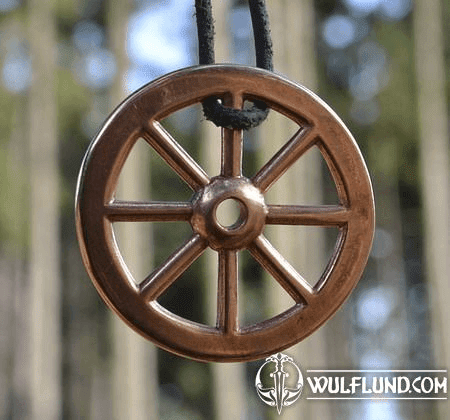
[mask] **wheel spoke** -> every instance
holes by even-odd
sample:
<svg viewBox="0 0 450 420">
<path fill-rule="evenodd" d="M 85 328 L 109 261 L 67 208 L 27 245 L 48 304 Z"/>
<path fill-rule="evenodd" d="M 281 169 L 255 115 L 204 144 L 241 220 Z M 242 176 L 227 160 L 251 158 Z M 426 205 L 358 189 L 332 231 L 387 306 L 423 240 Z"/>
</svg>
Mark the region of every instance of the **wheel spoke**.
<svg viewBox="0 0 450 420">
<path fill-rule="evenodd" d="M 328 226 L 342 226 L 349 222 L 351 211 L 347 208 L 343 206 L 337 205 L 307 206 L 294 205 L 290 206 L 278 205 L 268 205 L 268 214 L 266 220 L 266 224 L 295 225 Z"/>
<path fill-rule="evenodd" d="M 233 250 L 223 250 L 219 252 L 218 296 L 217 294 L 217 326 L 219 329 L 227 334 L 232 334 L 238 329 L 238 308 L 237 281 L 238 273 L 237 252 Z"/>
<path fill-rule="evenodd" d="M 242 130 L 222 128 L 222 145 L 221 168 L 221 175 L 228 177 L 237 177 L 242 175 L 242 151 L 243 143 Z M 224 98 L 224 106 L 231 107 L 237 109 L 242 109 L 243 105 L 243 98 L 241 93 L 231 93 Z"/>
<path fill-rule="evenodd" d="M 301 128 L 263 167 L 259 171 L 252 179 L 255 186 L 257 187 L 264 193 L 280 178 L 293 163 L 313 145 L 316 139 L 316 133 L 311 127 L 307 126 Z"/>
<path fill-rule="evenodd" d="M 193 159 L 158 122 L 154 122 L 149 124 L 143 134 L 144 138 L 179 176 L 195 191 L 209 183 L 209 177 L 205 172 Z"/>
<path fill-rule="evenodd" d="M 116 200 L 105 207 L 107 218 L 113 222 L 129 221 L 132 222 L 150 222 L 173 221 L 189 221 L 192 215 L 192 203 L 183 202 L 144 202 L 122 201 Z"/>
<path fill-rule="evenodd" d="M 222 156 L 221 175 L 227 177 L 239 177 L 242 173 L 242 144 L 243 140 L 242 135 L 242 130 L 222 128 Z"/>
<path fill-rule="evenodd" d="M 203 252 L 207 246 L 207 242 L 197 234 L 191 237 L 188 241 L 179 248 L 162 264 L 139 285 L 140 293 L 143 298 L 147 301 L 153 301 L 160 297 L 177 279 Z"/>
<path fill-rule="evenodd" d="M 254 240 L 252 245 L 249 249 L 252 255 L 261 265 L 265 269 L 273 276 L 294 300 L 298 303 L 304 303 L 308 304 L 312 298 L 314 293 L 312 288 L 302 277 L 284 258 L 270 243 L 262 234 Z"/>
</svg>

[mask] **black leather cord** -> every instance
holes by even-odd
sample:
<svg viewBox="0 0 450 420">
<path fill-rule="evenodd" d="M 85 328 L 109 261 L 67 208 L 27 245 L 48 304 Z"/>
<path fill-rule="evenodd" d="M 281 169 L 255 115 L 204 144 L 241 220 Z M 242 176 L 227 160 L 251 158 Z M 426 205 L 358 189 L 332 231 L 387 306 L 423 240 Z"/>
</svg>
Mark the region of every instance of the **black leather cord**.
<svg viewBox="0 0 450 420">
<path fill-rule="evenodd" d="M 218 98 L 213 97 L 206 99 L 203 103 L 203 109 L 205 118 L 211 121 L 216 125 L 221 127 L 246 130 L 257 126 L 263 122 L 267 117 L 269 109 L 265 103 L 260 101 L 254 101 L 253 105 L 249 108 L 240 110 L 224 106 Z M 256 66 L 268 70 L 273 70 L 273 50 L 269 25 L 269 21 L 265 3 L 265 0 L 249 0 L 250 11 L 254 35 L 256 56 Z M 211 0 L 195 0 L 197 27 L 199 46 L 199 64 L 206 65 L 215 63 L 214 45 L 214 23 L 212 15 L 212 9 Z"/>
</svg>

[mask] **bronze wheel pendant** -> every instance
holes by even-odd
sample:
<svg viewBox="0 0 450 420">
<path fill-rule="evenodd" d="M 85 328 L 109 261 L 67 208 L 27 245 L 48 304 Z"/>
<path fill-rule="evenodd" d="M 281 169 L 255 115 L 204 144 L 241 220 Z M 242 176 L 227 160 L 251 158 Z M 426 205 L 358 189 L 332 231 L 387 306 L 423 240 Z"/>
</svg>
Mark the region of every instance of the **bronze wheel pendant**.
<svg viewBox="0 0 450 420">
<path fill-rule="evenodd" d="M 238 361 L 258 359 L 282 350 L 300 341 L 312 333 L 334 314 L 350 293 L 361 276 L 369 254 L 374 230 L 374 205 L 370 179 L 360 152 L 350 133 L 330 108 L 311 92 L 273 73 L 254 68 L 215 65 L 181 70 L 150 83 L 124 101 L 109 118 L 90 146 L 83 163 L 79 178 L 76 199 L 77 233 L 85 266 L 97 290 L 108 305 L 126 322 L 139 333 L 168 351 L 203 361 Z M 212 96 L 222 97 L 227 105 L 240 108 L 244 100 L 259 99 L 297 123 L 301 128 L 250 180 L 242 176 L 242 132 L 224 128 L 222 138 L 222 168 L 220 176 L 210 178 L 203 170 L 162 127 L 159 121 L 178 110 Z M 193 231 L 191 238 L 140 284 L 136 283 L 127 270 L 115 241 L 112 224 L 117 221 L 185 221 L 191 224 Z M 125 202 L 114 199 L 120 172 L 129 153 L 138 138 L 144 138 L 150 145 L 194 191 L 191 202 Z M 208 246 L 217 251 L 219 257 L 217 327 L 201 325 L 172 314 L 156 301 L 202 253 Z M 339 238 L 331 259 L 317 284 L 312 288 L 272 246 L 263 233 L 266 224 L 332 226 L 339 228 Z M 313 145 L 318 146 L 329 167 L 337 187 L 340 205 L 331 206 L 269 205 L 263 196 L 283 173 Z M 237 308 L 237 251 L 247 248 L 253 257 L 274 277 L 297 303 L 280 315 L 260 323 L 244 327 L 240 326 Z M 239 205 L 241 215 L 233 226 L 222 226 L 217 219 L 216 210 L 220 203 L 233 198 Z"/>
</svg>

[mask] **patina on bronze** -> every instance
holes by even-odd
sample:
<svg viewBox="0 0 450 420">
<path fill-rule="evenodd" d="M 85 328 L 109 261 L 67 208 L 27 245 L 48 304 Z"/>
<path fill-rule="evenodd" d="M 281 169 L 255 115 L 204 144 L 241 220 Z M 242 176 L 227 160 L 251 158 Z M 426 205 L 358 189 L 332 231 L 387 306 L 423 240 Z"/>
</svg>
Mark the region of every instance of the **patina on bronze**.
<svg viewBox="0 0 450 420">
<path fill-rule="evenodd" d="M 121 318 L 139 333 L 168 351 L 199 360 L 227 362 L 259 359 L 282 350 L 300 341 L 312 333 L 334 314 L 350 293 L 361 276 L 369 254 L 374 230 L 374 205 L 370 179 L 360 151 L 350 133 L 331 109 L 310 91 L 271 72 L 254 68 L 220 65 L 184 69 L 163 77 L 147 85 L 124 101 L 109 118 L 90 146 L 83 163 L 79 178 L 76 196 L 76 226 L 83 260 L 93 283 L 104 300 Z M 240 108 L 245 100 L 261 100 L 299 125 L 299 130 L 250 180 L 242 175 L 242 134 L 240 130 L 222 129 L 221 174 L 211 178 L 160 124 L 161 120 L 174 112 L 212 96 L 220 97 L 229 106 Z M 184 221 L 192 225 L 192 236 L 140 284 L 136 283 L 122 259 L 113 232 L 113 221 Z M 143 138 L 194 191 L 190 202 L 129 202 L 117 200 L 115 196 L 119 174 L 130 151 L 138 138 Z M 219 262 L 218 283 L 217 326 L 212 327 L 189 321 L 167 311 L 156 301 L 202 253 L 208 246 L 217 251 Z M 333 254 L 319 281 L 313 287 L 286 261 L 264 236 L 264 228 L 266 224 L 329 226 L 339 228 L 339 237 Z M 318 206 L 268 204 L 263 196 L 286 170 L 313 146 L 319 147 L 337 186 L 339 204 Z M 239 324 L 237 286 L 238 277 L 237 252 L 247 248 L 253 257 L 274 277 L 297 303 L 279 316 L 249 326 Z M 240 216 L 232 226 L 224 226 L 218 221 L 216 209 L 224 200 L 234 200 L 239 204 Z"/>
</svg>

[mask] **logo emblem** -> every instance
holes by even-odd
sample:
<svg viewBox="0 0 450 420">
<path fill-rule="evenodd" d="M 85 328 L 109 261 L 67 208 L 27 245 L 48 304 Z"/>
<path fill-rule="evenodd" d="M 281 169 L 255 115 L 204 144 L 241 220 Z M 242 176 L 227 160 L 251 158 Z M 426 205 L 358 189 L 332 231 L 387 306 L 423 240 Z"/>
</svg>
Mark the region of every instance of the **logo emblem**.
<svg viewBox="0 0 450 420">
<path fill-rule="evenodd" d="M 265 363 L 261 366 L 257 373 L 255 381 L 255 385 L 258 395 L 265 404 L 277 408 L 278 414 L 281 414 L 282 407 L 292 405 L 298 399 L 301 394 L 303 387 L 303 377 L 300 370 L 292 358 L 281 353 L 277 353 L 265 359 Z M 269 377 L 272 378 L 273 387 L 264 387 L 261 378 L 268 368 L 267 365 L 274 365 L 274 369 L 269 373 Z M 285 381 L 292 373 L 296 373 L 298 379 L 294 387 L 288 387 Z M 282 368 L 287 368 L 286 364 L 290 367 L 289 372 Z"/>
</svg>

